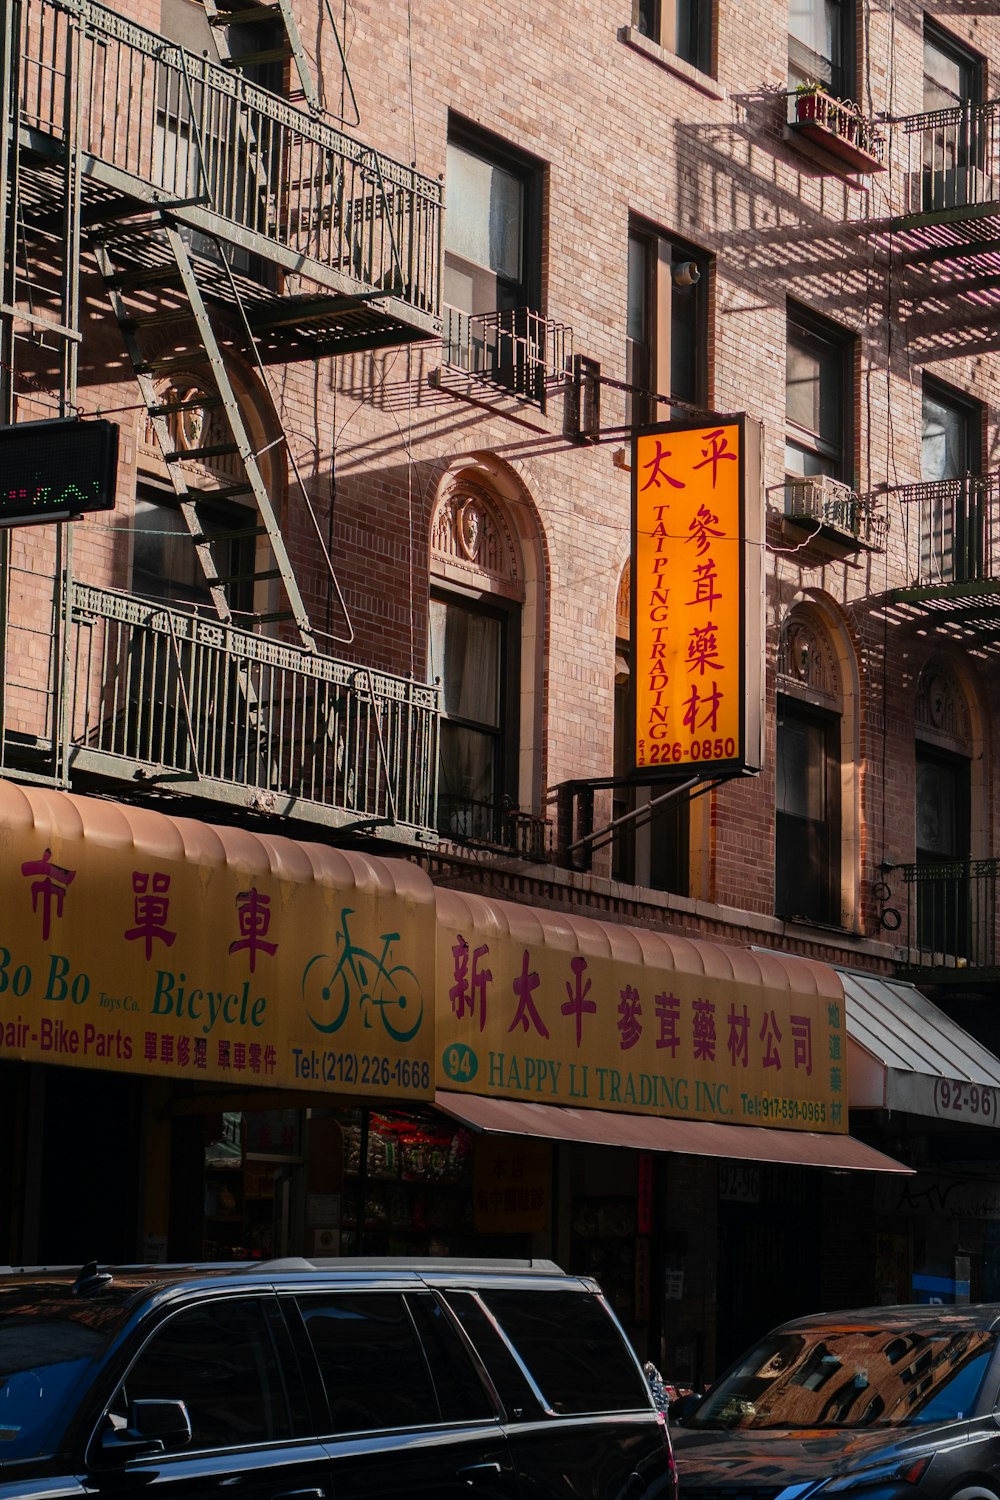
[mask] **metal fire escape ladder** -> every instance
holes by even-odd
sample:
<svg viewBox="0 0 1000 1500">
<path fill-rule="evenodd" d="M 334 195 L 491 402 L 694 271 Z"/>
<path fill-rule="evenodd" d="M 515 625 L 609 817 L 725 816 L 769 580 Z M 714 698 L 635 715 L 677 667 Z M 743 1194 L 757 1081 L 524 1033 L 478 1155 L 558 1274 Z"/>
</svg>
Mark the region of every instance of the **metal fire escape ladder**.
<svg viewBox="0 0 1000 1500">
<path fill-rule="evenodd" d="M 318 111 L 320 107 L 318 96 L 292 9 L 291 0 L 269 0 L 268 4 L 259 0 L 230 0 L 230 4 L 219 5 L 216 0 L 202 0 L 206 14 L 215 34 L 220 61 L 240 73 L 249 68 L 275 62 L 292 61 L 299 83 L 298 95 L 304 99 L 311 110 Z M 252 49 L 245 52 L 232 50 L 230 31 L 234 28 L 248 28 L 251 34 L 255 26 L 265 26 L 269 23 L 281 25 L 286 40 L 278 48 Z"/>
<path fill-rule="evenodd" d="M 15 421 L 19 348 L 26 342 L 58 350 L 58 416 L 75 416 L 78 378 L 82 177 L 80 142 L 81 95 L 77 86 L 80 52 L 80 29 L 70 25 L 64 35 L 63 99 L 65 132 L 60 164 L 62 183 L 59 225 L 46 236 L 46 253 L 52 253 L 58 268 L 58 314 L 47 296 L 48 312 L 38 310 L 30 270 L 31 248 L 30 229 L 22 195 L 21 87 L 20 83 L 22 15 L 21 0 L 8 0 L 0 9 L 0 241 L 0 425 Z M 54 642 L 42 688 L 36 675 L 29 690 L 45 695 L 50 750 L 40 780 L 67 784 L 68 752 L 65 642 L 67 627 L 67 603 L 72 555 L 72 527 L 56 524 L 50 603 Z M 8 635 L 12 532 L 5 528 L 0 535 L 0 665 L 10 660 Z M 0 766 L 5 765 L 8 739 L 8 679 L 6 671 L 0 674 Z"/>
<path fill-rule="evenodd" d="M 240 408 L 184 236 L 165 211 L 156 211 L 141 224 L 116 225 L 92 232 L 92 244 L 184 519 L 192 538 L 218 616 L 226 623 L 256 625 L 293 618 L 304 646 L 315 650 L 313 633 L 276 516 Z M 266 535 L 274 566 L 245 577 L 221 575 L 211 548 L 216 543 Z M 200 502 L 252 497 L 260 522 L 259 527 L 207 533 L 198 514 Z M 288 609 L 267 613 L 253 610 L 247 623 L 235 617 L 229 590 L 233 584 L 250 583 L 255 587 L 279 579 Z M 185 447 L 178 445 L 177 419 L 192 411 L 213 412 L 223 430 L 218 440 Z M 192 399 L 163 401 L 156 387 L 157 378 L 174 370 L 194 373 L 202 387 Z M 237 471 L 227 482 L 205 487 L 189 483 L 190 465 L 222 458 Z M 143 240 L 157 239 L 168 245 L 172 262 L 135 263 L 137 229 Z M 146 347 L 147 337 L 173 324 L 191 329 L 168 354 Z M 159 292 L 168 286 L 177 292 L 170 306 L 165 307 Z"/>
</svg>

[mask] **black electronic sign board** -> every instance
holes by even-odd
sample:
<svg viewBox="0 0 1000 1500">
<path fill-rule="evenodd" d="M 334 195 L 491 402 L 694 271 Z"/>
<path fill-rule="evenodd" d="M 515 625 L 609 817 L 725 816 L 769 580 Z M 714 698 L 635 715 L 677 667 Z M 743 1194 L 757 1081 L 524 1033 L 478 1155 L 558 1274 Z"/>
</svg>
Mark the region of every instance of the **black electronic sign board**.
<svg viewBox="0 0 1000 1500">
<path fill-rule="evenodd" d="M 110 421 L 70 418 L 21 423 L 0 428 L 0 528 L 75 519 L 85 512 L 115 508 L 119 427 Z"/>
</svg>

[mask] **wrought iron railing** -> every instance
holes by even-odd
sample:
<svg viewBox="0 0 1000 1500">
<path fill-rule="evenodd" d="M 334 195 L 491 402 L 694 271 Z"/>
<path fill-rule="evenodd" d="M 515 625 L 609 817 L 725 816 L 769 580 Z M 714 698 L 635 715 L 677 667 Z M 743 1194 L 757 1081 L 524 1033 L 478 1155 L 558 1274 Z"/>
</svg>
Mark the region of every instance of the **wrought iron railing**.
<svg viewBox="0 0 1000 1500">
<path fill-rule="evenodd" d="M 544 407 L 547 391 L 570 379 L 573 348 L 573 330 L 525 307 L 472 315 L 446 306 L 443 334 L 443 357 L 448 366 L 463 371 Z"/>
<path fill-rule="evenodd" d="M 393 160 L 225 68 L 189 52 L 91 0 L 23 0 L 20 99 L 23 125 L 63 142 L 75 127 L 80 150 L 128 177 L 139 200 L 201 207 L 250 249 L 266 255 L 270 246 L 305 261 L 294 269 L 310 272 L 309 262 L 338 271 L 365 288 L 387 292 L 436 317 L 440 313 L 441 183 Z M 74 87 L 65 88 L 70 67 Z"/>
<path fill-rule="evenodd" d="M 903 523 L 913 541 L 911 566 L 912 582 L 919 586 L 972 583 L 996 578 L 994 558 L 1000 559 L 1000 473 L 990 473 L 903 486 L 893 492 L 903 511 Z"/>
<path fill-rule="evenodd" d="M 885 155 L 885 137 L 874 121 L 864 115 L 858 105 L 852 101 L 839 98 L 817 84 L 800 87 L 791 97 L 791 122 L 854 165 L 882 166 Z"/>
<path fill-rule="evenodd" d="M 45 619 L 29 614 L 8 622 L 4 675 L 5 756 L 9 759 L 17 728 L 38 744 L 65 738 L 65 764 L 133 781 L 137 774 L 195 796 L 218 799 L 234 788 L 263 810 L 286 811 L 296 802 L 306 817 L 320 809 L 368 822 L 431 833 L 435 829 L 439 723 L 438 689 L 249 634 L 217 620 L 114 591 L 71 582 L 68 586 L 66 635 L 62 649 L 46 637 Z"/>
<path fill-rule="evenodd" d="M 905 211 L 912 215 L 965 208 L 996 201 L 1000 184 L 1000 138 L 998 128 L 999 99 L 980 104 L 969 103 L 909 117 L 895 123 L 903 128 L 907 150 L 906 196 Z"/>
<path fill-rule="evenodd" d="M 521 811 L 506 795 L 486 800 L 462 798 L 439 792 L 439 826 L 441 835 L 459 844 L 473 845 L 539 862 L 549 861 L 552 856 L 552 821 L 543 816 Z"/>
<path fill-rule="evenodd" d="M 966 970 L 996 969 L 1000 960 L 997 901 L 1000 860 L 991 859 L 918 863 L 901 866 L 899 873 L 906 887 L 904 968 L 944 971 L 957 978 Z"/>
</svg>

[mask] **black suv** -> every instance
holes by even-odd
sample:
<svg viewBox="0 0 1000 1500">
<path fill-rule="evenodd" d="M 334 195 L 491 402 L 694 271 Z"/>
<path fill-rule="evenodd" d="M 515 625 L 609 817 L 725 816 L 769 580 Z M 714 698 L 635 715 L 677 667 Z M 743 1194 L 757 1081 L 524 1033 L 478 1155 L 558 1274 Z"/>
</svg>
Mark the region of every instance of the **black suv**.
<svg viewBox="0 0 1000 1500">
<path fill-rule="evenodd" d="M 0 1500 L 56 1500 L 87 1495 L 173 1497 L 177 1500 L 480 1500 L 676 1500 L 675 1472 L 667 1431 L 635 1355 L 595 1283 L 565 1274 L 549 1262 L 341 1261 L 285 1261 L 239 1266 L 84 1268 L 82 1272 L 20 1271 L 0 1275 Z"/>
</svg>

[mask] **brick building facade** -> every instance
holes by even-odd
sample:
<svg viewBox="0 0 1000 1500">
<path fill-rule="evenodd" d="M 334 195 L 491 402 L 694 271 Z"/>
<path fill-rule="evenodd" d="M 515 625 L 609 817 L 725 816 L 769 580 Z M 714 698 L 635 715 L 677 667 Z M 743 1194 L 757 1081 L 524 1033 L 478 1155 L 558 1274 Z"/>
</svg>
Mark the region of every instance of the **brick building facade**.
<svg viewBox="0 0 1000 1500">
<path fill-rule="evenodd" d="M 467 10 L 364 1 L 250 8 L 269 44 L 255 55 L 236 11 L 215 0 L 66 5 L 20 0 L 6 32 L 4 88 L 17 103 L 5 143 L 3 422 L 105 417 L 119 428 L 117 503 L 72 525 L 4 530 L 3 775 L 10 780 L 418 863 L 438 887 L 739 949 L 768 949 L 931 995 L 953 1050 L 904 1065 L 937 1081 L 933 1110 L 849 1097 L 852 1130 L 964 1206 L 933 1212 L 877 1172 L 839 1176 L 801 1162 L 660 1153 L 653 1163 L 652 1268 L 635 1273 L 636 1217 L 614 1218 L 646 1168 L 559 1146 L 562 1228 L 499 1246 L 549 1251 L 616 1279 L 627 1322 L 679 1378 L 702 1379 L 767 1322 L 818 1304 L 908 1298 L 918 1271 L 997 1294 L 991 1181 L 997 1083 L 995 849 L 1000 790 L 993 772 L 997 702 L 996 281 L 1000 167 L 993 74 L 1000 65 L 1000 21 L 986 9 L 826 4 L 737 6 L 729 0 L 604 0 L 580 14 L 548 0 Z M 628 773 L 631 438 L 636 425 L 744 412 L 762 433 L 764 753 L 760 774 L 722 780 L 702 771 L 645 787 Z M 191 1255 L 197 1214 L 161 1184 L 138 1191 L 131 1228 Z M 66 1121 L 37 1078 L 45 1065 L 8 1057 L 7 1123 L 22 1136 Z M 8 1259 L 55 1255 L 59 1237 L 14 1172 Z M 200 1155 L 187 1110 L 170 1140 L 146 1126 L 146 1181 Z M 588 1216 L 626 1244 L 625 1259 L 585 1249 Z M 865 1030 L 849 988 L 847 1026 Z"/>
</svg>

